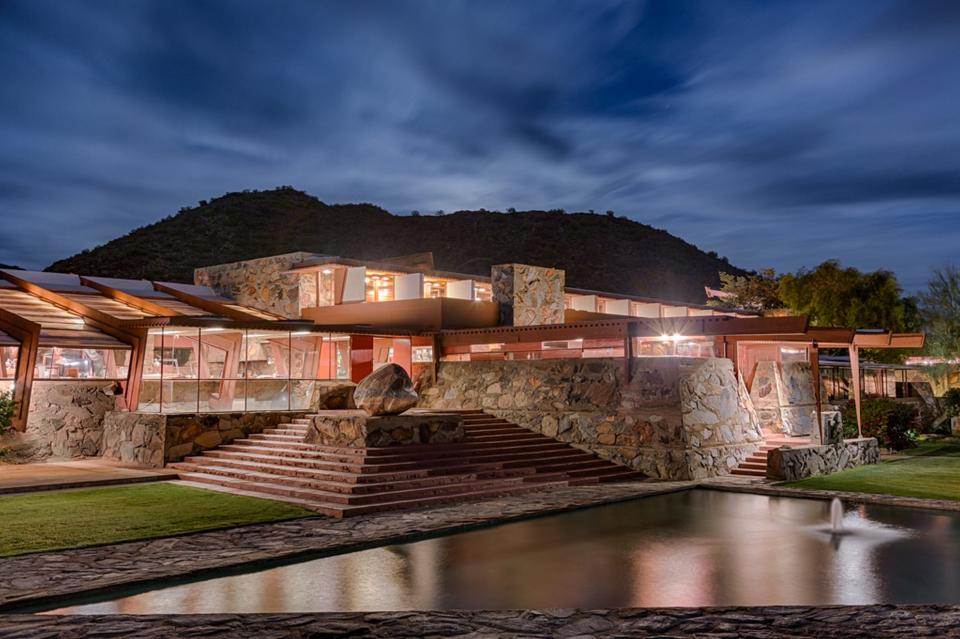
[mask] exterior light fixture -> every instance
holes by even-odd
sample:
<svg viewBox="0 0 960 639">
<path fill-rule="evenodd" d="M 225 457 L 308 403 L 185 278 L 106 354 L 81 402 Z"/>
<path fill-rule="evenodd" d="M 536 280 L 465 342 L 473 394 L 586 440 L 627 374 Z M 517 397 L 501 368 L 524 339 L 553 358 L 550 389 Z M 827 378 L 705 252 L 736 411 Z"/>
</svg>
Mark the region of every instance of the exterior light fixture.
<svg viewBox="0 0 960 639">
<path fill-rule="evenodd" d="M 322 269 L 321 273 L 325 275 L 328 275 L 333 273 L 332 269 L 326 268 L 324 269 Z"/>
</svg>

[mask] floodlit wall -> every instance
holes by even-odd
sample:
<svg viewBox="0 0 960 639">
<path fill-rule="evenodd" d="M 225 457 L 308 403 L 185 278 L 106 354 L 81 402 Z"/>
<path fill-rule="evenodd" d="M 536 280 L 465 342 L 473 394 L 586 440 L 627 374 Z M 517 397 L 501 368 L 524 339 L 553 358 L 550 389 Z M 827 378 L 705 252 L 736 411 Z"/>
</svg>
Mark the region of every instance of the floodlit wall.
<svg viewBox="0 0 960 639">
<path fill-rule="evenodd" d="M 116 408 L 116 398 L 109 393 L 113 383 L 108 381 L 55 381 L 35 380 L 32 387 L 29 415 L 23 438 L 32 444 L 35 458 L 74 458 L 100 455 L 103 430 L 102 420 L 105 414 Z"/>
<path fill-rule="evenodd" d="M 598 454 L 602 457 L 662 479 L 698 479 L 728 473 L 760 445 L 762 437 L 749 397 L 735 376 L 730 360 L 711 358 L 633 358 L 629 380 L 623 359 L 443 362 L 436 383 L 426 383 L 421 392 L 421 406 L 439 409 L 481 409 L 546 435 Z"/>
</svg>

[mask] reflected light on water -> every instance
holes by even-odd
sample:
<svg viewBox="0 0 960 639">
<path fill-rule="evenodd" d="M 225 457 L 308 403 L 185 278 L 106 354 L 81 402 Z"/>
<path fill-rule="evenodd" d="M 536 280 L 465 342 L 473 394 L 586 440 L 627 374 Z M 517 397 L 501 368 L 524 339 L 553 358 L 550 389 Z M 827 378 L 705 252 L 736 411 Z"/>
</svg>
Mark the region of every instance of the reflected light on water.
<svg viewBox="0 0 960 639">
<path fill-rule="evenodd" d="M 512 608 L 907 603 L 946 603 L 960 600 L 958 515 L 886 507 L 860 506 L 846 509 L 843 522 L 846 535 L 830 535 L 828 502 L 709 491 L 688 491 L 411 543 L 334 556 L 246 574 L 211 579 L 54 611 L 58 613 L 207 613 Z"/>
</svg>

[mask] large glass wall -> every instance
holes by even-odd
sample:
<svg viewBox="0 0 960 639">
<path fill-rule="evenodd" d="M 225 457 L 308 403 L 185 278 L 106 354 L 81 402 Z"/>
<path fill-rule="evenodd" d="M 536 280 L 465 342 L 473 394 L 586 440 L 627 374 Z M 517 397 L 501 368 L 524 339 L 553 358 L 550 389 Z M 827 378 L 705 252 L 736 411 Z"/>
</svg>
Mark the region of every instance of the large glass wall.
<svg viewBox="0 0 960 639">
<path fill-rule="evenodd" d="M 246 329 L 169 327 L 149 331 L 139 407 L 139 411 L 173 413 L 289 410 L 310 408 L 314 390 L 319 380 L 350 379 L 350 336 L 306 331 L 298 332 Z"/>
<path fill-rule="evenodd" d="M 125 380 L 128 376 L 131 351 L 126 349 L 64 348 L 58 347 L 42 347 L 38 349 L 33 379 L 88 379 Z"/>
</svg>

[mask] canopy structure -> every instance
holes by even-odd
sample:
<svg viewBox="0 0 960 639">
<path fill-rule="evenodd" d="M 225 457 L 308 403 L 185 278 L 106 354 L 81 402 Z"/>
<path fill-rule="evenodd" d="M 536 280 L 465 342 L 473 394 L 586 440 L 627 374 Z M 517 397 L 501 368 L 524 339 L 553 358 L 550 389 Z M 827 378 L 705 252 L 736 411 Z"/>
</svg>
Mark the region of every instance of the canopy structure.
<svg viewBox="0 0 960 639">
<path fill-rule="evenodd" d="M 83 277 L 67 274 L 0 269 L 0 381 L 13 390 L 18 409 L 14 419 L 14 426 L 24 430 L 34 379 L 99 379 L 120 381 L 124 389 L 124 400 L 128 406 L 137 407 L 146 345 L 149 327 L 181 322 L 209 326 L 260 326 L 289 331 L 316 330 L 312 323 L 292 322 L 274 314 L 242 305 L 216 294 L 212 289 L 188 285 L 108 278 Z"/>
</svg>

